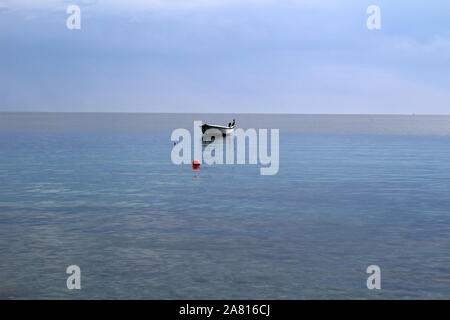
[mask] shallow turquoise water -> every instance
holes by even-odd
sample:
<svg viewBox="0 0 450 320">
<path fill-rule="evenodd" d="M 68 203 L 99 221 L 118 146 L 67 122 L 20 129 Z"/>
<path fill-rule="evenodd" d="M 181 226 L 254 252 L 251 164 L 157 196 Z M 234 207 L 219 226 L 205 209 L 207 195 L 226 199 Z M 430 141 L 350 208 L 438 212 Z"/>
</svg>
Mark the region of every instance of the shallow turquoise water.
<svg viewBox="0 0 450 320">
<path fill-rule="evenodd" d="M 354 131 L 364 119 L 348 118 L 343 122 L 318 117 L 319 128 L 297 128 L 291 116 L 280 116 L 272 123 L 270 116 L 242 116 L 245 127 L 266 128 L 271 124 L 280 130 L 280 172 L 274 176 L 261 176 L 257 165 L 203 165 L 198 172 L 188 166 L 175 166 L 170 160 L 172 129 L 182 126 L 191 129 L 193 116 L 147 115 L 143 116 L 109 115 L 82 116 L 45 114 L 12 115 L 3 113 L 0 127 L 0 298 L 63 298 L 209 299 L 234 298 L 266 299 L 381 298 L 389 299 L 418 298 L 450 299 L 450 134 L 432 132 L 435 127 L 428 117 L 413 120 L 379 119 L 369 130 Z M 73 264 L 81 266 L 82 290 L 70 292 L 66 287 L 66 267 Z M 366 267 L 373 264 L 379 265 L 382 273 L 382 290 L 371 291 L 366 288 Z M 420 133 L 388 131 L 396 122 L 405 129 L 421 122 Z M 334 127 L 327 131 L 323 124 L 328 121 Z M 431 134 L 422 132 L 429 126 Z"/>
</svg>

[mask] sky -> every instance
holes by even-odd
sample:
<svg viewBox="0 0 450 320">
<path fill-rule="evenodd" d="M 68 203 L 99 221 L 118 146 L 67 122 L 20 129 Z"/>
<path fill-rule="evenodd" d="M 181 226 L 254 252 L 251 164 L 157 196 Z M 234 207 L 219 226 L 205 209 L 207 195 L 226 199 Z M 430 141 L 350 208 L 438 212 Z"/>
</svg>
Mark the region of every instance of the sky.
<svg viewBox="0 0 450 320">
<path fill-rule="evenodd" d="M 450 1 L 334 0 L 87 0 L 80 1 L 33 0 L 0 0 L 0 111 L 91 112 L 174 112 L 356 114 L 450 114 Z M 81 30 L 71 30 L 66 27 L 67 7 L 73 3 L 81 8 Z M 369 16 L 365 10 L 371 4 L 381 8 L 381 30 L 369 30 L 365 24 Z"/>
</svg>

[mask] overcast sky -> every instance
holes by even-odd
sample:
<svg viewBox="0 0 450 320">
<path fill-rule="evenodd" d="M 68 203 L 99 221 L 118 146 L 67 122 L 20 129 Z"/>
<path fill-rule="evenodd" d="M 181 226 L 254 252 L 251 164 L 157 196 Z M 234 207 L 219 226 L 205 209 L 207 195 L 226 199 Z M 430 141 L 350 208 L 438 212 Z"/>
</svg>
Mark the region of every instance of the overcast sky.
<svg viewBox="0 0 450 320">
<path fill-rule="evenodd" d="M 450 114 L 450 1 L 333 0 L 135 0 L 61 1 L 0 0 L 0 111 L 213 112 L 316 113 Z M 77 4 L 81 9 L 81 30 L 69 30 L 66 26 L 68 4 Z M 368 30 L 366 9 L 371 3 L 381 7 L 381 30 Z"/>
</svg>

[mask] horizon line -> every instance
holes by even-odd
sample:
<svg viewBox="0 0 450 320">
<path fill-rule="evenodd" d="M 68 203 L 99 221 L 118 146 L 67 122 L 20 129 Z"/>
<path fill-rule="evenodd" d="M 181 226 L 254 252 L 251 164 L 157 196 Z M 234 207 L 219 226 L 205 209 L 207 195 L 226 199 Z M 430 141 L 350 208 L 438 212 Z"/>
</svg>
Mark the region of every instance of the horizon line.
<svg viewBox="0 0 450 320">
<path fill-rule="evenodd" d="M 437 114 L 415 113 L 346 113 L 300 113 L 264 112 L 256 113 L 258 112 L 230 112 L 226 113 L 216 112 L 140 112 L 112 111 L 1 111 L 0 109 L 0 114 L 169 114 L 209 114 L 226 115 L 232 114 L 253 115 L 319 115 L 348 116 L 450 116 L 450 114 Z"/>
</svg>

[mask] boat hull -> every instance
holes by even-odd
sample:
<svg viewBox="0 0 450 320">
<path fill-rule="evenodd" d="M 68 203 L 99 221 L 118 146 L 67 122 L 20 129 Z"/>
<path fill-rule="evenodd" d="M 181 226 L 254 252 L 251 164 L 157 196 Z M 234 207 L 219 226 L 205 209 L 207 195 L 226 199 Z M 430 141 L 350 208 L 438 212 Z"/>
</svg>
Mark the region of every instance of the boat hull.
<svg viewBox="0 0 450 320">
<path fill-rule="evenodd" d="M 234 132 L 234 125 L 233 127 L 229 127 L 213 125 L 203 124 L 202 127 L 202 133 L 205 134 L 205 132 L 211 129 L 215 129 L 220 131 L 223 135 L 228 135 Z"/>
</svg>

